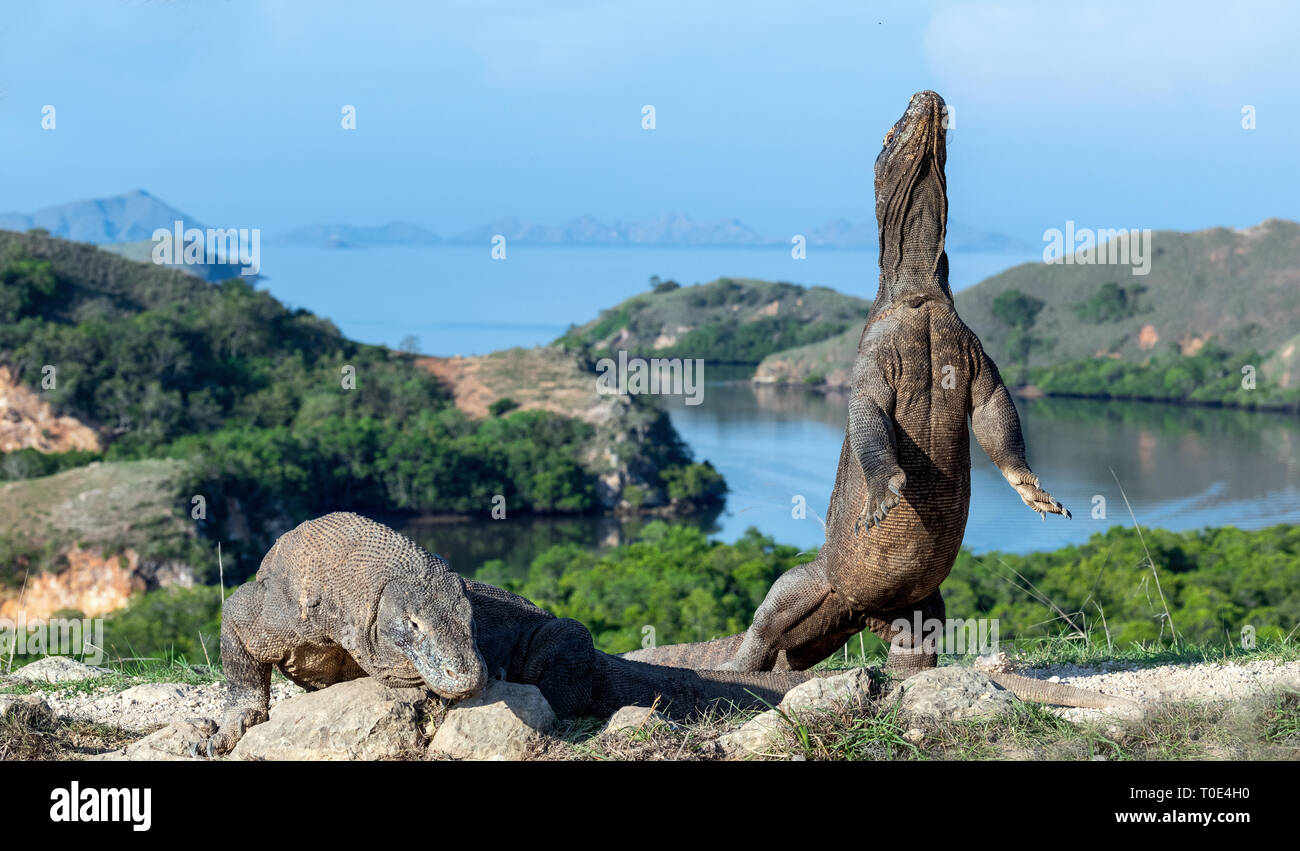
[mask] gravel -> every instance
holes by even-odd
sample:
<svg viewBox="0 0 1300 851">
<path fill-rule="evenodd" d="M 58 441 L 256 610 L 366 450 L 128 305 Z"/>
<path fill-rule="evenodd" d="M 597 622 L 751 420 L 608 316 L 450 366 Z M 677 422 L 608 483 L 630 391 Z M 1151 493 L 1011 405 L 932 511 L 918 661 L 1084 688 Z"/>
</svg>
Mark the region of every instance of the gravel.
<svg viewBox="0 0 1300 851">
<path fill-rule="evenodd" d="M 1300 689 L 1300 662 L 1253 661 L 1244 663 L 1211 663 L 1146 667 L 1116 662 L 1099 665 L 1053 665 L 1017 670 L 1021 675 L 1045 679 L 1056 678 L 1071 685 L 1146 702 L 1241 700 L 1286 686 Z M 74 689 L 47 692 L 42 695 L 56 715 L 144 732 L 187 718 L 221 718 L 226 708 L 227 690 L 223 682 L 202 685 L 149 682 L 123 689 L 109 684 L 88 693 Z M 1053 711 L 1072 721 L 1104 721 L 1110 717 L 1098 710 L 1059 707 Z M 302 692 L 301 688 L 281 680 L 272 683 L 271 705 Z"/>
<path fill-rule="evenodd" d="M 194 718 L 220 719 L 225 712 L 227 703 L 227 686 L 223 683 L 212 683 L 203 685 L 148 682 L 125 689 L 106 686 L 89 693 L 68 690 L 43 694 L 44 698 L 58 716 L 104 724 L 134 731 L 145 732 L 173 722 Z M 271 705 L 302 692 L 302 688 L 286 682 L 272 682 Z"/>
<path fill-rule="evenodd" d="M 1044 679 L 1056 679 L 1077 687 L 1130 698 L 1145 703 L 1243 700 L 1283 687 L 1300 688 L 1300 662 L 1254 661 L 1242 663 L 1204 663 L 1192 665 L 1168 665 L 1145 667 L 1123 663 L 1107 663 L 1103 665 L 1053 665 L 1016 671 L 1022 675 Z M 1106 714 L 1098 710 L 1074 708 L 1057 708 L 1054 712 L 1071 721 L 1093 721 L 1107 718 Z"/>
</svg>

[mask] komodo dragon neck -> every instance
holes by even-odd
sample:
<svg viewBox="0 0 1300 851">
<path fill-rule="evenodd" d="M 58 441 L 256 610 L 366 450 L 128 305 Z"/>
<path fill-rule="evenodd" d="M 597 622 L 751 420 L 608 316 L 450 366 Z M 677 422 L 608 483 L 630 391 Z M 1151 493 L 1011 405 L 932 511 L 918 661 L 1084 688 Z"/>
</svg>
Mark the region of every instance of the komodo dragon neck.
<svg viewBox="0 0 1300 851">
<path fill-rule="evenodd" d="M 945 173 L 946 153 L 945 103 L 935 92 L 925 91 L 914 94 L 906 111 L 887 133 L 882 149 L 875 162 L 875 191 L 878 228 L 880 277 L 878 293 L 868 315 L 867 325 L 900 304 L 918 304 L 928 298 L 953 303 L 948 283 L 948 263 L 944 246 L 948 208 Z"/>
</svg>

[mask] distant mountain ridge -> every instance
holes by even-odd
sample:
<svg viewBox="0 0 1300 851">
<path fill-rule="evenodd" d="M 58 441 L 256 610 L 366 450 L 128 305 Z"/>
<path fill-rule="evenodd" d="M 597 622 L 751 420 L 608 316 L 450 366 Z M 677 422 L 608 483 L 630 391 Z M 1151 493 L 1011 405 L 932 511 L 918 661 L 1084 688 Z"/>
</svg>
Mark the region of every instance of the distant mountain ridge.
<svg viewBox="0 0 1300 851">
<path fill-rule="evenodd" d="M 650 220 L 607 224 L 587 214 L 560 225 L 541 224 L 516 217 L 506 217 L 485 223 L 443 239 L 416 225 L 401 222 L 369 229 L 341 225 L 314 225 L 279 234 L 279 240 L 291 243 L 325 245 L 342 243 L 348 245 L 445 242 L 459 244 L 484 244 L 499 234 L 509 242 L 562 245 L 611 246 L 684 246 L 707 247 L 740 246 L 789 246 L 794 235 L 775 237 L 765 236 L 735 217 L 700 223 L 683 214 L 671 212 Z M 877 243 L 875 224 L 854 224 L 844 219 L 837 219 L 802 233 L 810 246 L 853 249 L 874 249 Z M 953 223 L 949 227 L 949 251 L 1018 251 L 1027 249 L 1029 244 L 1008 235 Z M 406 240 L 394 237 L 398 227 L 422 233 L 427 238 Z M 361 231 L 376 231 L 378 236 L 367 236 Z"/>
<path fill-rule="evenodd" d="M 45 208 L 30 214 L 14 213 L 0 214 L 0 230 L 25 231 L 32 228 L 44 228 L 53 237 L 96 244 L 128 243 L 149 240 L 157 228 L 171 228 L 176 220 L 184 221 L 187 227 L 206 227 L 190 216 L 141 189 L 106 198 L 77 201 Z"/>
<path fill-rule="evenodd" d="M 336 247 L 392 245 L 429 245 L 441 243 L 483 244 L 500 234 L 509 242 L 541 244 L 607 246 L 790 246 L 794 233 L 778 236 L 764 235 L 735 217 L 699 223 L 683 213 L 670 212 L 649 220 L 607 224 L 587 214 L 557 226 L 510 217 L 496 219 L 445 238 L 420 225 L 400 220 L 371 226 L 339 223 L 318 223 L 267 236 L 280 243 Z M 41 227 L 55 237 L 101 245 L 135 243 L 150 240 L 156 228 L 171 228 L 178 219 L 188 226 L 206 229 L 199 221 L 141 189 L 110 197 L 78 201 L 49 207 L 28 214 L 13 212 L 0 215 L 0 230 L 24 231 Z M 853 223 L 841 217 L 801 232 L 810 246 L 867 250 L 876 246 L 875 222 Z M 1008 251 L 1028 249 L 1027 243 L 1005 234 L 954 223 L 949 225 L 948 248 L 953 251 Z"/>
<path fill-rule="evenodd" d="M 171 232 L 176 221 L 184 222 L 184 228 L 208 229 L 203 223 L 140 188 L 123 194 L 100 199 L 83 200 L 41 209 L 31 214 L 12 213 L 0 214 L 0 230 L 23 232 L 35 228 L 46 229 L 51 237 L 98 245 L 105 250 L 139 262 L 152 262 L 153 233 L 161 227 Z M 241 263 L 206 263 L 192 264 L 170 263 L 164 264 L 204 280 L 214 282 L 241 276 Z"/>
</svg>

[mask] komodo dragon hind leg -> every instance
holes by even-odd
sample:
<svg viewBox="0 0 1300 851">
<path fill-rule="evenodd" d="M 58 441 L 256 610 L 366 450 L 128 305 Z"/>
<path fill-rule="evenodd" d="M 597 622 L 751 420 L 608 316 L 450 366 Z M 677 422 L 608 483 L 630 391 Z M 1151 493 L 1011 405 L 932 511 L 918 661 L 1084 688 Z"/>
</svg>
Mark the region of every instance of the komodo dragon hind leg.
<svg viewBox="0 0 1300 851">
<path fill-rule="evenodd" d="M 576 717 L 585 714 L 592 701 L 592 671 L 597 662 L 597 654 L 591 633 L 583 624 L 571 618 L 555 618 L 543 622 L 530 638 L 517 677 L 519 683 L 536 685 L 560 718 Z"/>
<path fill-rule="evenodd" d="M 748 672 L 773 670 L 781 650 L 789 647 L 791 630 L 814 615 L 832 593 L 832 588 L 822 573 L 820 560 L 793 567 L 778 578 L 755 613 L 753 621 L 746 633 L 734 658 L 718 668 L 725 670 Z"/>
<path fill-rule="evenodd" d="M 939 591 L 935 590 L 932 594 L 913 605 L 866 619 L 866 626 L 889 646 L 886 665 L 886 671 L 897 678 L 904 679 L 922 671 L 936 666 L 938 661 L 938 646 L 926 645 L 923 636 L 912 636 L 910 625 L 919 622 L 923 624 L 934 621 L 944 623 L 946 608 Z M 899 624 L 908 624 L 906 629 Z"/>
</svg>

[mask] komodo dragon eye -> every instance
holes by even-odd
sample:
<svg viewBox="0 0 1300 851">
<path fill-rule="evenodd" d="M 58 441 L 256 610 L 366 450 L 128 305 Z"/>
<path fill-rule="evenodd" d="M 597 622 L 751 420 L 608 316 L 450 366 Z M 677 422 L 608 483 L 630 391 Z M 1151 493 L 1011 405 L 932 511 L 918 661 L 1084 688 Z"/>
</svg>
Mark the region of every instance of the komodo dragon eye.
<svg viewBox="0 0 1300 851">
<path fill-rule="evenodd" d="M 412 628 L 418 632 L 423 631 L 420 623 L 413 618 L 407 618 Z"/>
</svg>

